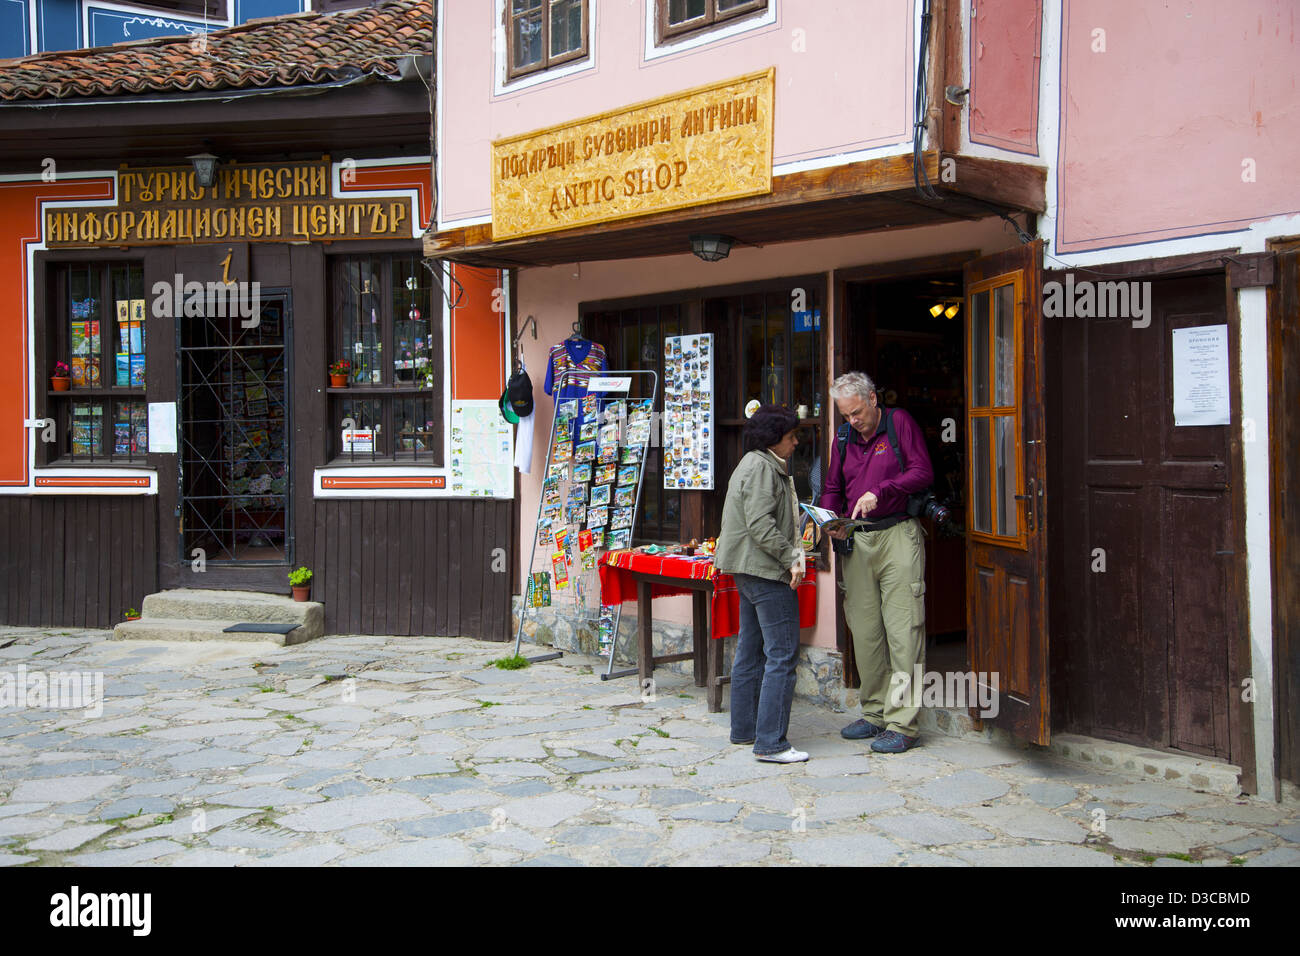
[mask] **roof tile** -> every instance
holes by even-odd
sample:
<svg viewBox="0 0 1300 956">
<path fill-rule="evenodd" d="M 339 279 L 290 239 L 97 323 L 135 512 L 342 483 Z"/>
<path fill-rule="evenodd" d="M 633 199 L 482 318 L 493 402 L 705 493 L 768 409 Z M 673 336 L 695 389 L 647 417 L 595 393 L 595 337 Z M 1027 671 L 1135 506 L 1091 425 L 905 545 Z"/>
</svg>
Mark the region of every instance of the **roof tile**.
<svg viewBox="0 0 1300 956">
<path fill-rule="evenodd" d="M 372 6 L 332 13 L 309 12 L 262 19 L 206 35 L 206 49 L 189 36 L 130 41 L 106 47 L 42 54 L 0 63 L 0 100 L 17 101 L 203 90 L 286 87 L 322 83 L 362 74 L 397 77 L 400 57 L 432 54 L 433 30 L 432 0 L 385 0 Z"/>
</svg>

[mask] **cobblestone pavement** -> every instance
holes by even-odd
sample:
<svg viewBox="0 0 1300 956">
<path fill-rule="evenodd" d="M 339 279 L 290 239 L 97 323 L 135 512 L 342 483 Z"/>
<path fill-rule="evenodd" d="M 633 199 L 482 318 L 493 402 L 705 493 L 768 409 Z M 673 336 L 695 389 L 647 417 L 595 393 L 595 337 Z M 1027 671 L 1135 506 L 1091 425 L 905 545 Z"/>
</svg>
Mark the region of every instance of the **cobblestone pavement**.
<svg viewBox="0 0 1300 956">
<path fill-rule="evenodd" d="M 846 718 L 796 701 L 790 739 L 813 756 L 806 765 L 770 766 L 728 741 L 727 714 L 708 715 L 703 692 L 688 679 L 660 671 L 654 700 L 642 701 L 634 678 L 602 683 L 599 660 L 572 655 L 512 672 L 487 666 L 511 647 L 453 638 L 332 637 L 285 649 L 269 644 L 151 644 L 107 641 L 107 631 L 0 630 L 0 680 L 70 671 L 103 673 L 103 714 L 7 705 L 0 711 L 0 865 L 692 865 L 745 864 L 1179 866 L 1300 864 L 1300 815 L 1295 808 L 1168 787 L 1060 762 L 1030 750 L 933 735 L 907 754 L 882 756 L 837 736 Z"/>
</svg>

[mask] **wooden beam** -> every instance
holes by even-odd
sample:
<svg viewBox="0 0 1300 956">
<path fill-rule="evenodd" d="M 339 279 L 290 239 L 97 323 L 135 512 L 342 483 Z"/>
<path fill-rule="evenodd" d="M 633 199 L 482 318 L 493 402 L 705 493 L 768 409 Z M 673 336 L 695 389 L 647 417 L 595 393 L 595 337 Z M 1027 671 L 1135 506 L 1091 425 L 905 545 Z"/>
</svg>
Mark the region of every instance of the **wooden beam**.
<svg viewBox="0 0 1300 956">
<path fill-rule="evenodd" d="M 1046 167 L 957 154 L 945 155 L 944 160 L 955 159 L 954 178 L 952 182 L 935 183 L 957 194 L 1028 212 L 1042 213 L 1046 211 L 1045 191 L 1046 183 Z"/>
</svg>

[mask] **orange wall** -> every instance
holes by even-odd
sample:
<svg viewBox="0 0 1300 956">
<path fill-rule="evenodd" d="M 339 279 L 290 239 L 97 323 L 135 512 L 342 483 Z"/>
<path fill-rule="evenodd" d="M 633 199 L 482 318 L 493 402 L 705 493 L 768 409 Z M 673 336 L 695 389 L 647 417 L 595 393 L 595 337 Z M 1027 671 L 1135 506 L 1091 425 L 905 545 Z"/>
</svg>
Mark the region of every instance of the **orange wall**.
<svg viewBox="0 0 1300 956">
<path fill-rule="evenodd" d="M 112 198 L 114 185 L 111 179 L 77 179 L 60 182 L 0 183 L 0 354 L 11 360 L 5 374 L 0 376 L 0 485 L 26 485 L 28 481 L 28 443 L 24 422 L 29 416 L 29 385 L 34 374 L 37 389 L 48 388 L 48 375 L 52 369 L 31 369 L 29 365 L 28 316 L 28 246 L 41 240 L 42 205 L 50 201 L 66 200 L 82 202 Z"/>
<path fill-rule="evenodd" d="M 454 281 L 446 293 L 454 299 L 459 295 L 459 301 L 451 313 L 451 367 L 452 383 L 451 396 L 453 400 L 497 400 L 504 388 L 503 356 L 505 351 L 504 308 L 504 284 L 500 270 L 482 269 L 452 264 L 452 275 L 460 287 Z"/>
</svg>

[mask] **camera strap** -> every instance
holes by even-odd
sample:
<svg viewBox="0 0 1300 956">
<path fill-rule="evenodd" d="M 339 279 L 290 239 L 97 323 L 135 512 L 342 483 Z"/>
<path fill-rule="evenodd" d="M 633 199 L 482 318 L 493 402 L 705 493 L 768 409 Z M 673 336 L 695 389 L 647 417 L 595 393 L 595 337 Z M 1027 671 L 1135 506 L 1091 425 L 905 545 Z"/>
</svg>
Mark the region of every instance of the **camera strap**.
<svg viewBox="0 0 1300 956">
<path fill-rule="evenodd" d="M 899 446 L 892 416 L 893 409 L 881 409 L 885 420 L 887 439 L 900 467 L 900 471 L 905 470 L 906 466 Z M 846 422 L 841 424 L 837 432 L 837 442 L 839 449 L 839 461 L 840 481 L 841 489 L 845 487 L 843 470 L 850 438 L 851 426 Z"/>
</svg>

